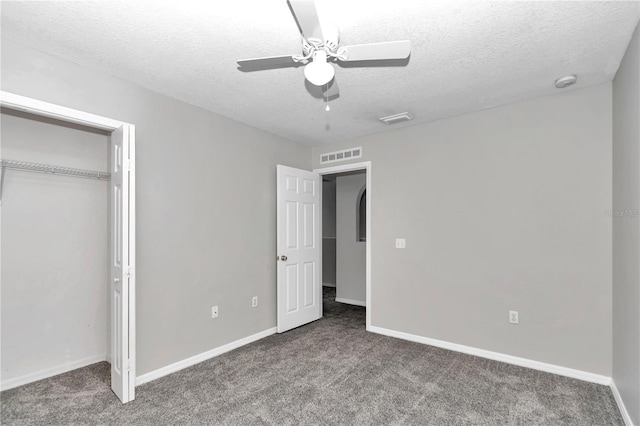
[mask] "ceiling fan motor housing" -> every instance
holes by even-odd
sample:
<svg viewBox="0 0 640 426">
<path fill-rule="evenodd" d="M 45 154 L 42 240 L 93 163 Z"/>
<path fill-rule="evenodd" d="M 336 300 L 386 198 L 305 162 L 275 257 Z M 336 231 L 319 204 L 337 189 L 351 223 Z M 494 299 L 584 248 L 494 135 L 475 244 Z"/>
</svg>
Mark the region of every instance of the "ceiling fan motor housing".
<svg viewBox="0 0 640 426">
<path fill-rule="evenodd" d="M 322 26 L 322 34 L 325 40 L 321 41 L 318 39 L 309 38 L 308 40 L 302 38 L 302 50 L 304 56 L 308 56 L 316 50 L 321 49 L 334 54 L 337 52 L 339 40 L 339 30 L 337 26 L 332 24 L 326 24 Z"/>
</svg>

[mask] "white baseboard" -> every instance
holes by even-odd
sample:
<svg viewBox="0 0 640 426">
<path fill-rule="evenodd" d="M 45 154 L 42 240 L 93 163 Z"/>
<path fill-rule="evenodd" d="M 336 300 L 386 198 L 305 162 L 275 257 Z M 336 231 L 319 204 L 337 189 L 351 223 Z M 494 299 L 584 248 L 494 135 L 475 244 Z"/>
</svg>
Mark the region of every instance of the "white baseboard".
<svg viewBox="0 0 640 426">
<path fill-rule="evenodd" d="M 323 283 L 323 286 L 326 287 L 336 288 L 336 284 L 334 283 Z"/>
<path fill-rule="evenodd" d="M 276 326 L 250 336 L 246 337 L 197 355 L 191 357 L 171 364 L 161 368 L 136 377 L 136 386 L 143 384 L 178 371 L 215 357 L 240 347 L 277 333 L 276 332 Z"/>
<path fill-rule="evenodd" d="M 70 362 L 65 363 L 61 365 L 45 369 L 13 378 L 2 380 L 0 388 L 3 391 L 51 377 L 71 371 L 76 369 L 85 367 L 100 362 L 107 361 L 106 354 L 93 356 Z"/>
<path fill-rule="evenodd" d="M 340 298 L 336 297 L 335 300 L 336 302 L 360 306 L 366 307 L 366 303 L 365 302 L 349 299 L 344 298 Z"/>
<path fill-rule="evenodd" d="M 634 426 L 632 422 L 631 418 L 626 408 L 621 395 L 613 380 L 611 380 L 610 386 L 615 400 L 617 404 L 626 426 Z"/>
<path fill-rule="evenodd" d="M 450 350 L 515 365 L 590 382 L 609 386 L 611 383 L 611 378 L 606 376 L 596 374 L 532 360 L 463 345 L 420 336 L 374 326 L 370 326 L 369 331 L 379 334 L 419 343 L 425 344 Z"/>
</svg>

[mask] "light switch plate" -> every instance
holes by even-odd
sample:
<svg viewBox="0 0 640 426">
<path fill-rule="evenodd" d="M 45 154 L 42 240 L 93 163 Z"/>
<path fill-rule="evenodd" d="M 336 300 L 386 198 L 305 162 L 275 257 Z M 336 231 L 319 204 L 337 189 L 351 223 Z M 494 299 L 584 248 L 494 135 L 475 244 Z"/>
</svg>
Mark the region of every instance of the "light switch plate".
<svg viewBox="0 0 640 426">
<path fill-rule="evenodd" d="M 396 241 L 396 248 L 401 249 L 407 248 L 406 247 L 406 239 L 402 238 L 397 238 Z"/>
</svg>

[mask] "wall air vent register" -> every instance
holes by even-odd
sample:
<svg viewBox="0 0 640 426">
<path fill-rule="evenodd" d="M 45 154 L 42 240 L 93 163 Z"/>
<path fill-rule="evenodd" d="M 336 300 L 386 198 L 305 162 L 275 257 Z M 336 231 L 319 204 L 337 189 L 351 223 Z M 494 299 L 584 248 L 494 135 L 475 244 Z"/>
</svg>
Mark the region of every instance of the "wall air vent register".
<svg viewBox="0 0 640 426">
<path fill-rule="evenodd" d="M 362 147 L 357 147 L 344 150 L 332 152 L 321 154 L 320 159 L 320 164 L 324 164 L 337 162 L 360 158 L 362 157 Z"/>
</svg>

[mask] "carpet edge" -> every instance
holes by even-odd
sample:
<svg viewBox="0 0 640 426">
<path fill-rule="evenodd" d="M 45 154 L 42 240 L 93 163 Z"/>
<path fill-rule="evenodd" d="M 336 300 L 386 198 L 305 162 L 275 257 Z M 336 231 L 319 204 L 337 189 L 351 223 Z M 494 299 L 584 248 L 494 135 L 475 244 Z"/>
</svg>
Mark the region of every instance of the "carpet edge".
<svg viewBox="0 0 640 426">
<path fill-rule="evenodd" d="M 458 352 L 519 366 L 585 381 L 603 385 L 610 386 L 612 382 L 611 377 L 601 375 L 584 371 L 519 357 L 449 342 L 384 328 L 375 326 L 371 326 L 368 331 L 378 334 L 424 344 Z"/>
<path fill-rule="evenodd" d="M 199 354 L 168 365 L 136 377 L 136 387 L 141 385 L 192 366 L 199 363 L 210 359 L 269 336 L 276 333 L 276 326 L 263 331 L 240 339 Z"/>
<path fill-rule="evenodd" d="M 348 304 L 356 306 L 366 307 L 366 303 L 364 302 L 352 299 L 343 298 L 336 297 L 335 302 Z"/>
<path fill-rule="evenodd" d="M 24 385 L 45 379 L 62 374 L 100 362 L 107 361 L 107 355 L 95 355 L 74 361 L 68 362 L 58 366 L 48 368 L 9 379 L 3 380 L 0 385 L 0 390 L 4 391 Z"/>
</svg>

